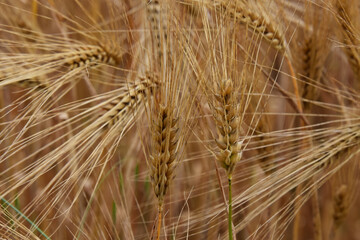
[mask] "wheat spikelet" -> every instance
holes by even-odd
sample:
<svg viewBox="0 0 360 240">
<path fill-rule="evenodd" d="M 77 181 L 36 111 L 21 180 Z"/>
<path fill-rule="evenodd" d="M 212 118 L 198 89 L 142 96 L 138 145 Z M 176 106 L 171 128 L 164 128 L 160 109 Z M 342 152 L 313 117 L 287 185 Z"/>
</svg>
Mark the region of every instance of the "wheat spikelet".
<svg viewBox="0 0 360 240">
<path fill-rule="evenodd" d="M 251 9 L 250 4 L 245 4 L 240 1 L 235 1 L 216 0 L 215 5 L 221 10 L 225 10 L 226 13 L 232 18 L 247 26 L 254 31 L 259 34 L 267 41 L 277 50 L 281 51 L 285 51 L 286 47 L 285 37 L 281 32 L 279 28 L 274 25 L 260 10 L 254 11 Z"/>
<path fill-rule="evenodd" d="M 237 114 L 237 109 L 235 97 L 233 92 L 234 90 L 232 81 L 229 79 L 222 81 L 220 87 L 219 85 L 220 92 L 214 96 L 217 101 L 214 116 L 218 133 L 219 138 L 215 140 L 221 152 L 217 155 L 217 160 L 226 171 L 230 179 L 232 175 L 236 164 L 240 160 L 241 156 L 241 142 L 239 142 L 239 134 L 238 125 L 239 120 Z"/>
<path fill-rule="evenodd" d="M 109 128 L 115 125 L 121 119 L 126 115 L 134 113 L 138 107 L 141 102 L 145 103 L 147 98 L 152 96 L 155 88 L 158 82 L 157 77 L 153 78 L 149 73 L 146 78 L 139 78 L 139 82 L 133 84 L 129 84 L 124 93 L 106 105 L 102 107 L 103 110 L 101 114 L 102 118 L 102 123 L 98 123 L 105 129 Z"/>
<path fill-rule="evenodd" d="M 36 78 L 32 79 L 29 79 L 21 80 L 16 84 L 24 88 L 30 88 L 43 89 L 47 88 L 46 84 L 42 83 L 44 82 Z"/>
<path fill-rule="evenodd" d="M 319 39 L 314 36 L 310 36 L 305 39 L 303 46 L 303 55 L 302 59 L 303 63 L 302 68 L 302 76 L 306 78 L 313 79 L 317 83 L 320 79 L 322 75 L 322 70 L 325 57 L 326 59 L 326 54 L 322 55 L 322 54 L 321 50 L 325 50 L 320 48 L 320 44 L 324 43 Z M 304 92 L 312 92 L 316 90 L 309 91 L 311 90 L 304 90 Z M 310 93 L 305 94 L 305 96 L 311 95 L 310 94 Z M 324 45 L 321 46 L 324 47 Z"/>
<path fill-rule="evenodd" d="M 300 77 L 305 82 L 302 93 L 302 98 L 309 100 L 314 100 L 318 97 L 318 93 L 317 88 L 312 85 L 309 81 L 310 80 L 314 81 L 315 83 L 319 81 L 321 77 L 321 71 L 322 71 L 321 67 L 322 65 L 321 56 L 318 51 L 316 44 L 316 38 L 309 38 L 305 39 L 302 50 L 303 55 L 302 60 L 302 71 Z M 309 102 L 303 102 L 304 106 L 304 109 L 309 109 Z"/>
<path fill-rule="evenodd" d="M 151 0 L 153 1 L 148 1 L 146 11 L 147 9 L 147 17 L 150 23 L 151 32 L 152 38 L 152 40 L 154 44 L 154 51 L 157 55 L 156 56 L 158 62 L 161 58 L 163 54 L 163 49 L 162 49 L 166 44 L 165 45 L 167 38 L 167 21 L 163 20 L 166 19 L 166 15 L 163 7 L 159 0 Z"/>
<path fill-rule="evenodd" d="M 78 47 L 75 51 L 70 54 L 73 56 L 69 56 L 67 60 L 67 64 L 71 67 L 69 68 L 72 69 L 83 67 L 89 67 L 98 65 L 99 63 L 103 63 L 112 65 L 116 65 L 119 61 L 120 57 L 119 58 L 120 54 L 119 52 L 110 52 L 106 49 L 104 47 L 98 46 L 85 46 L 81 47 Z"/>
<path fill-rule="evenodd" d="M 274 160 L 273 152 L 274 152 L 272 144 L 273 140 L 269 138 L 266 134 L 270 132 L 267 125 L 266 124 L 266 116 L 262 116 L 258 123 L 256 127 L 257 132 L 261 135 L 257 137 L 258 141 L 261 146 L 258 151 L 259 152 L 259 156 L 263 156 L 259 159 L 259 164 L 260 166 L 263 170 L 265 174 L 269 174 L 275 171 L 275 168 L 273 160 Z"/>
<path fill-rule="evenodd" d="M 333 202 L 333 207 L 334 211 L 333 214 L 333 218 L 335 226 L 335 228 L 339 228 L 342 224 L 343 223 L 346 216 L 349 208 L 348 203 L 347 197 L 348 193 L 348 189 L 347 185 L 342 184 L 337 190 L 334 197 Z"/>
<path fill-rule="evenodd" d="M 360 130 L 358 125 L 348 127 L 345 131 L 339 138 L 334 141 L 330 143 L 324 143 L 324 147 L 328 148 L 327 153 L 318 156 L 318 161 L 321 163 L 320 168 L 324 169 L 328 169 L 328 168 L 340 163 L 342 159 L 347 157 L 353 153 L 354 151 L 358 150 L 360 142 Z M 317 146 L 322 150 L 323 146 Z"/>
<path fill-rule="evenodd" d="M 35 76 L 37 77 L 29 78 L 23 78 L 17 81 L 16 81 L 12 83 L 20 87 L 24 88 L 43 89 L 47 88 L 47 84 L 44 81 L 40 76 Z M 1 69 L 0 70 L 0 82 L 2 81 L 6 81 L 7 79 L 11 79 L 15 73 L 22 70 L 21 67 L 15 68 L 17 67 L 7 67 L 9 68 Z"/>
<path fill-rule="evenodd" d="M 333 22 L 329 15 L 329 13 L 324 10 L 322 5 L 317 6 L 310 3 L 305 3 L 305 20 L 303 30 L 298 32 L 298 41 L 294 41 L 293 48 L 295 49 L 293 57 L 298 74 L 298 78 L 302 81 L 303 88 L 302 90 L 301 97 L 306 100 L 303 103 L 305 112 L 311 112 L 312 102 L 317 100 L 320 94 L 319 88 L 322 77 L 326 59 L 329 53 L 329 46 L 330 44 L 328 39 L 330 34 L 329 25 Z M 300 47 L 298 43 L 298 42 L 300 42 Z"/>
<path fill-rule="evenodd" d="M 153 124 L 155 130 L 153 142 L 154 144 L 154 149 L 153 153 L 150 158 L 151 159 L 150 168 L 150 174 L 153 186 L 154 192 L 158 200 L 158 204 L 160 211 L 162 211 L 164 200 L 166 194 L 170 184 L 174 177 L 174 171 L 178 163 L 178 160 L 176 150 L 178 142 L 178 119 L 174 117 L 174 113 L 169 110 L 169 107 L 161 106 L 160 107 L 158 118 Z"/>
<path fill-rule="evenodd" d="M 338 14 L 337 19 L 341 25 L 341 29 L 343 36 L 343 40 L 345 44 L 345 51 L 348 57 L 348 60 L 351 66 L 354 73 L 359 80 L 360 78 L 360 56 L 358 48 L 359 42 L 356 33 L 356 26 L 354 25 L 354 21 L 357 16 L 351 13 L 357 8 L 352 7 L 348 1 L 340 0 L 336 0 L 336 10 Z"/>
</svg>

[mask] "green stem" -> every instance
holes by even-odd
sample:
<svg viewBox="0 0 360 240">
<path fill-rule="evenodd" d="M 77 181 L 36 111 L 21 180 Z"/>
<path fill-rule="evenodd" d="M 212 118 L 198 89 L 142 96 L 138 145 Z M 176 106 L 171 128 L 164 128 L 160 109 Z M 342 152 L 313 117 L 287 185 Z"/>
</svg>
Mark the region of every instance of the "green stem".
<svg viewBox="0 0 360 240">
<path fill-rule="evenodd" d="M 231 183 L 232 179 L 230 178 L 228 178 L 228 182 L 229 190 L 228 195 L 229 200 L 228 207 L 228 224 L 229 236 L 229 240 L 233 240 L 233 236 L 232 223 L 232 187 Z"/>
<path fill-rule="evenodd" d="M 31 227 L 35 229 L 43 236 L 48 240 L 50 240 L 50 239 L 39 227 L 28 218 L 19 210 L 9 202 L 6 199 L 2 198 L 1 197 L 1 201 L 7 206 L 8 206 L 14 210 L 19 216 L 27 221 L 31 226 Z"/>
</svg>

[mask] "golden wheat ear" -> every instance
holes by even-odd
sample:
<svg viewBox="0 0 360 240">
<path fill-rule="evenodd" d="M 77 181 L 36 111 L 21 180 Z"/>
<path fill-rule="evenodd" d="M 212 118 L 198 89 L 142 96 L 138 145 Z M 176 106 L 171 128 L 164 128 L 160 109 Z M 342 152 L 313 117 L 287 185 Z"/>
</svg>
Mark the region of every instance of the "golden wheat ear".
<svg viewBox="0 0 360 240">
<path fill-rule="evenodd" d="M 175 171 L 180 162 L 188 134 L 188 130 L 184 129 L 188 123 L 189 113 L 184 111 L 185 108 L 188 104 L 186 99 L 177 95 L 178 93 L 174 87 L 173 83 L 170 79 L 169 84 L 171 94 L 168 95 L 161 91 L 159 98 L 167 96 L 164 102 L 166 103 L 158 103 L 156 97 L 154 100 L 155 105 L 152 110 L 151 126 L 152 144 L 151 143 L 150 157 L 147 163 L 149 168 L 150 177 L 155 195 L 157 200 L 158 212 L 158 218 L 157 239 L 159 239 L 162 214 L 164 209 L 165 198 L 169 190 L 169 186 L 175 177 Z M 177 100 L 182 104 L 182 106 L 177 106 Z M 163 84 L 162 87 L 160 90 L 165 90 L 165 86 Z M 191 107 L 186 109 L 191 112 Z"/>
<path fill-rule="evenodd" d="M 333 218 L 335 231 L 341 226 L 344 221 L 349 209 L 348 189 L 347 185 L 342 184 L 336 191 L 335 195 L 333 199 L 333 210 L 334 208 L 333 214 Z"/>
<path fill-rule="evenodd" d="M 99 116 L 102 120 L 99 124 L 103 129 L 107 129 L 117 124 L 124 119 L 128 115 L 135 114 L 138 110 L 141 104 L 147 104 L 147 99 L 152 97 L 156 88 L 158 87 L 158 80 L 157 76 L 153 76 L 149 74 L 145 77 L 140 77 L 137 82 L 133 83 L 129 83 L 125 88 L 123 93 L 118 97 L 102 107 L 102 110 Z"/>
<path fill-rule="evenodd" d="M 153 47 L 153 52 L 155 55 L 155 62 L 162 63 L 161 59 L 164 53 L 164 51 L 168 38 L 167 34 L 168 30 L 167 21 L 168 21 L 167 16 L 167 11 L 166 9 L 167 3 L 162 1 L 157 0 L 148 1 L 146 8 L 147 18 L 149 22 L 151 34 L 151 39 Z"/>
<path fill-rule="evenodd" d="M 157 120 L 153 122 L 155 131 L 153 141 L 154 145 L 154 149 L 153 153 L 150 158 L 151 162 L 150 176 L 153 184 L 154 192 L 158 200 L 159 209 L 162 211 L 165 196 L 168 190 L 170 183 L 174 177 L 174 171 L 178 163 L 177 153 L 176 150 L 178 142 L 178 119 L 174 118 L 174 114 L 168 109 L 170 107 L 160 106 L 159 112 Z"/>
<path fill-rule="evenodd" d="M 347 57 L 351 67 L 359 83 L 360 75 L 360 55 L 358 47 L 360 43 L 359 34 L 357 30 L 359 25 L 359 12 L 358 8 L 354 7 L 358 3 L 355 1 L 336 0 L 335 5 L 335 10 L 337 14 L 336 17 L 341 26 L 341 31 L 343 39 L 342 40 Z"/>
<path fill-rule="evenodd" d="M 271 21 L 268 16 L 266 16 L 260 8 L 255 9 L 253 5 L 249 2 L 235 1 L 217 0 L 212 3 L 208 3 L 210 8 L 214 5 L 220 10 L 225 12 L 226 15 L 238 22 L 245 25 L 258 34 L 268 42 L 269 42 L 271 46 L 280 51 L 285 51 L 287 46 L 286 45 L 286 41 L 284 35 L 281 30 L 278 24 L 274 24 L 274 21 Z"/>
<path fill-rule="evenodd" d="M 76 50 L 72 52 L 72 56 L 68 56 L 67 59 L 67 63 L 70 67 L 70 69 L 76 69 L 74 68 L 84 67 L 89 66 L 87 67 L 95 66 L 101 63 L 106 64 L 115 65 L 119 62 L 121 58 L 121 54 L 117 51 L 113 52 L 103 47 L 99 46 L 81 46 L 76 49 Z"/>
<path fill-rule="evenodd" d="M 239 141 L 239 131 L 238 129 L 239 119 L 237 115 L 237 108 L 234 97 L 234 89 L 232 80 L 228 79 L 221 82 L 219 88 L 220 89 L 219 93 L 214 96 L 217 101 L 215 109 L 214 116 L 218 133 L 219 138 L 215 140 L 221 152 L 217 155 L 217 159 L 223 168 L 226 170 L 228 177 L 232 177 L 236 163 L 240 160 L 241 156 L 241 148 L 242 144 Z"/>
<path fill-rule="evenodd" d="M 298 40 L 294 41 L 292 45 L 292 57 L 296 73 L 302 88 L 301 95 L 303 106 L 305 112 L 311 112 L 312 102 L 317 101 L 320 95 L 320 82 L 322 79 L 325 62 L 330 51 L 329 32 L 330 32 L 329 27 L 332 21 L 328 12 L 324 10 L 324 6 L 315 6 L 309 3 L 306 6 L 304 15 L 304 26 L 296 32 Z"/>
<path fill-rule="evenodd" d="M 48 86 L 44 79 L 44 77 L 40 76 L 36 76 L 32 78 L 20 78 L 16 81 L 12 81 L 11 79 L 17 76 L 13 74 L 16 72 L 20 72 L 21 74 L 21 66 L 20 68 L 10 67 L 11 68 L 4 69 L 0 69 L 0 82 L 2 81 L 6 81 L 10 80 L 10 83 L 20 87 L 23 88 L 40 90 L 41 89 L 46 89 Z M 26 71 L 25 69 L 22 70 Z"/>
<path fill-rule="evenodd" d="M 256 125 L 255 129 L 257 133 L 258 134 L 254 136 L 254 140 L 255 140 L 258 146 L 258 154 L 259 164 L 262 169 L 266 175 L 270 174 L 277 170 L 274 161 L 276 154 L 276 153 L 275 149 L 273 145 L 276 141 L 275 142 L 274 138 L 269 137 L 270 129 L 269 131 L 270 126 L 268 126 L 269 119 L 266 115 L 262 115 L 259 120 L 255 123 Z"/>
</svg>

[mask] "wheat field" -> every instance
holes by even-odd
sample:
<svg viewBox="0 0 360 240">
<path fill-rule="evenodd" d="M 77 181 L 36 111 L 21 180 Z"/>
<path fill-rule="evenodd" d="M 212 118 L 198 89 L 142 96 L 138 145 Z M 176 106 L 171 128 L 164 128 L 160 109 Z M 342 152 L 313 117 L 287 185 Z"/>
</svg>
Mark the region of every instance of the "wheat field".
<svg viewBox="0 0 360 240">
<path fill-rule="evenodd" d="M 360 1 L 355 0 L 40 0 L 0 0 L 0 239 L 107 239 L 200 240 L 204 239 L 255 240 L 360 240 L 359 182 L 360 178 Z"/>
</svg>

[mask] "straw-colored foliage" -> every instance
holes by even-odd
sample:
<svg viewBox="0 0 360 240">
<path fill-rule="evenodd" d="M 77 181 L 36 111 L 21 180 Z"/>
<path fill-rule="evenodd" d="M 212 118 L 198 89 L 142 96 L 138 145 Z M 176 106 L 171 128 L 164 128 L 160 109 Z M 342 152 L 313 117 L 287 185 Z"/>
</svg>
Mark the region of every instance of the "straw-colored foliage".
<svg viewBox="0 0 360 240">
<path fill-rule="evenodd" d="M 236 239 L 240 240 L 251 239 L 359 239 L 359 200 L 357 192 L 360 180 L 360 113 L 359 109 L 360 77 L 360 0 L 181 0 L 177 1 L 163 0 L 1 0 L 0 8 L 0 239 Z"/>
</svg>

